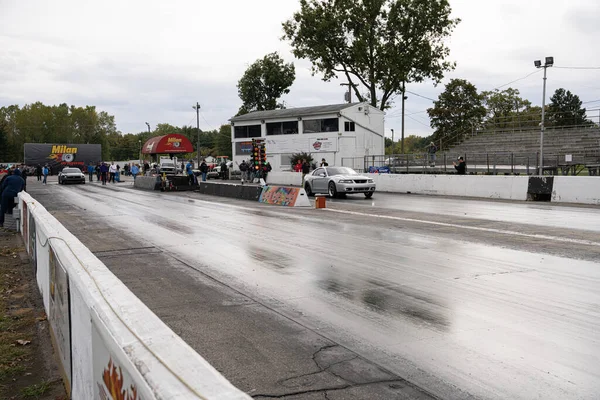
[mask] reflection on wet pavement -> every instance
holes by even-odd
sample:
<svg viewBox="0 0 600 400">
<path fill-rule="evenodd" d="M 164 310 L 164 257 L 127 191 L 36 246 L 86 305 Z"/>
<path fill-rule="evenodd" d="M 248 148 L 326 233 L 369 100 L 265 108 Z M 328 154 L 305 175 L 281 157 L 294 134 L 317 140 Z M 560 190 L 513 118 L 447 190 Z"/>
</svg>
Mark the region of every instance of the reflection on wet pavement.
<svg viewBox="0 0 600 400">
<path fill-rule="evenodd" d="M 253 298 L 354 351 L 377 361 L 380 365 L 443 398 L 594 399 L 600 392 L 600 318 L 600 266 L 597 262 L 552 256 L 537 249 L 541 242 L 522 237 L 530 251 L 518 251 L 504 246 L 510 238 L 498 234 L 493 245 L 481 244 L 478 233 L 445 227 L 446 236 L 439 235 L 435 227 L 420 227 L 418 233 L 408 225 L 387 223 L 363 216 L 343 216 L 311 210 L 294 210 L 263 207 L 246 201 L 228 204 L 212 202 L 210 197 L 186 198 L 194 194 L 166 194 L 117 189 L 109 206 L 99 197 L 107 193 L 97 187 L 81 190 L 56 188 L 69 194 L 69 203 L 86 206 L 90 212 L 108 216 L 113 208 L 141 201 L 145 206 L 130 208 L 125 216 L 107 217 L 111 225 L 125 235 L 136 236 Z M 479 201 L 473 203 L 452 199 L 378 195 L 375 201 L 331 202 L 368 209 L 375 205 L 429 213 L 429 219 L 441 215 L 465 215 L 469 218 L 565 228 L 575 224 L 582 230 L 600 231 L 600 213 L 597 209 L 543 206 Z M 543 242 L 549 246 L 568 246 L 563 243 Z"/>
</svg>

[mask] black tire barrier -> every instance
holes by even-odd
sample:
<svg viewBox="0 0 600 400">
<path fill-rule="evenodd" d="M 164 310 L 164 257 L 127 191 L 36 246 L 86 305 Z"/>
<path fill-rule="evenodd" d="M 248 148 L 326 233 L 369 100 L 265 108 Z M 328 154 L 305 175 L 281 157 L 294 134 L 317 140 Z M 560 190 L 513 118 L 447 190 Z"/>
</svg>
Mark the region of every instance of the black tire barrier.
<svg viewBox="0 0 600 400">
<path fill-rule="evenodd" d="M 527 196 L 528 200 L 539 201 L 551 201 L 553 189 L 554 177 L 550 176 L 533 176 L 529 178 L 528 183 L 528 187 Z"/>
<path fill-rule="evenodd" d="M 239 184 L 234 184 L 215 182 L 200 182 L 198 186 L 194 189 L 198 192 L 204 194 L 225 197 L 242 199 L 254 201 L 258 201 L 259 198 L 262 191 L 262 187 L 258 186 L 243 185 Z"/>
</svg>

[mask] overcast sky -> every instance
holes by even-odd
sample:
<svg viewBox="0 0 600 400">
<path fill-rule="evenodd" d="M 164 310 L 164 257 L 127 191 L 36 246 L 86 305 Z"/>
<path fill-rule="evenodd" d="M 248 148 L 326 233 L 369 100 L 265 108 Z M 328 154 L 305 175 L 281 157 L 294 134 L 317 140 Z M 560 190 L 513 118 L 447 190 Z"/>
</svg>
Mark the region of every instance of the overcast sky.
<svg viewBox="0 0 600 400">
<path fill-rule="evenodd" d="M 196 116 L 192 106 L 198 101 L 201 106 L 200 128 L 205 129 L 217 128 L 236 113 L 240 105 L 236 84 L 248 65 L 269 52 L 278 51 L 286 60 L 295 62 L 297 77 L 290 94 L 283 97 L 288 107 L 342 103 L 344 89 L 336 82 L 325 83 L 317 76 L 311 76 L 308 61 L 294 59 L 288 44 L 280 40 L 282 33 L 281 24 L 299 8 L 299 0 L 141 1 L 98 1 L 76 0 L 37 1 L 0 0 L 0 106 L 41 101 L 46 104 L 93 105 L 115 116 L 118 129 L 125 133 L 136 133 L 145 129 L 146 120 L 153 126 L 162 122 L 178 125 L 196 125 Z M 600 67 L 600 52 L 596 51 L 600 38 L 600 3 L 596 0 L 484 0 L 450 0 L 454 15 L 462 20 L 449 41 L 451 52 L 450 59 L 457 62 L 457 69 L 445 78 L 464 78 L 475 84 L 479 90 L 490 90 L 534 72 L 533 60 L 554 55 L 556 66 Z M 600 106 L 600 70 L 552 69 L 548 71 L 548 97 L 561 86 L 579 95 L 585 104 L 597 120 Z M 409 94 L 406 104 L 406 134 L 426 135 L 431 132 L 425 110 L 433 104 L 429 100 Z M 539 73 L 512 85 L 534 104 L 541 104 L 543 74 Z M 407 90 L 431 98 L 437 98 L 443 87 L 428 83 L 407 86 Z M 400 103 L 387 113 L 386 132 L 400 132 Z"/>
</svg>

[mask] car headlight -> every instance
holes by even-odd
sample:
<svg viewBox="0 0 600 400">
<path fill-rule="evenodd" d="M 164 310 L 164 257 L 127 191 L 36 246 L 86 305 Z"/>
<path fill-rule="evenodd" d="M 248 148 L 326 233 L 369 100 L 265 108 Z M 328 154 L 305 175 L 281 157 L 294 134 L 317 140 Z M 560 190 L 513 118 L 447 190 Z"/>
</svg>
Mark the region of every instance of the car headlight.
<svg viewBox="0 0 600 400">
<path fill-rule="evenodd" d="M 374 180 L 372 179 L 368 179 L 367 182 L 370 183 L 374 183 Z"/>
<path fill-rule="evenodd" d="M 353 181 L 351 180 L 346 180 L 343 179 L 338 181 L 340 183 L 353 183 Z"/>
</svg>

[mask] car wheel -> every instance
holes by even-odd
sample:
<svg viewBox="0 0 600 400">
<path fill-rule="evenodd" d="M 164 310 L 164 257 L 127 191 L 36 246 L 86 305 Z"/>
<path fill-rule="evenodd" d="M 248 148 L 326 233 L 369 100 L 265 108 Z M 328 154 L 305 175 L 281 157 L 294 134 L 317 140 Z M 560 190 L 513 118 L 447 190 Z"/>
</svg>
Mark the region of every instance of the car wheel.
<svg viewBox="0 0 600 400">
<path fill-rule="evenodd" d="M 309 183 L 305 183 L 304 188 L 307 194 L 307 196 L 312 196 L 315 194 L 312 191 Z"/>
<path fill-rule="evenodd" d="M 330 182 L 328 186 L 328 193 L 331 198 L 335 198 L 338 196 L 337 189 L 335 183 L 336 182 Z"/>
<path fill-rule="evenodd" d="M 369 199 L 373 196 L 374 192 L 373 191 L 369 191 L 371 192 L 364 193 L 365 197 L 368 199 Z"/>
</svg>

